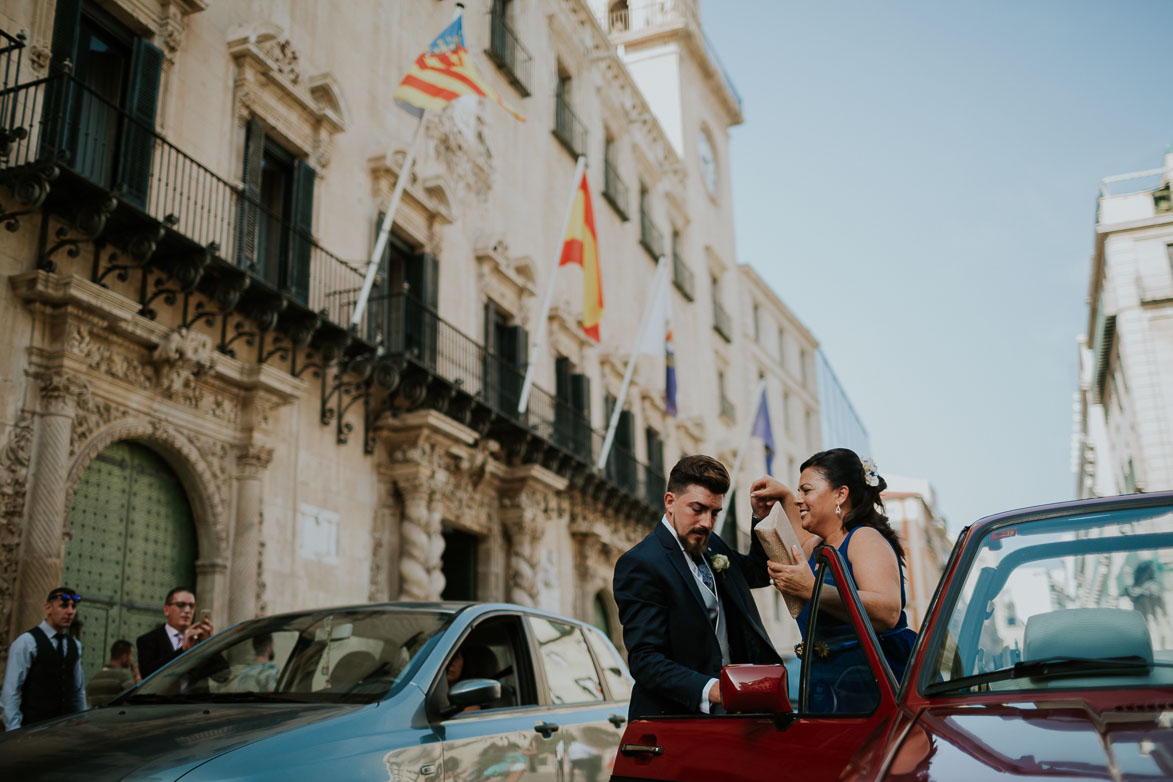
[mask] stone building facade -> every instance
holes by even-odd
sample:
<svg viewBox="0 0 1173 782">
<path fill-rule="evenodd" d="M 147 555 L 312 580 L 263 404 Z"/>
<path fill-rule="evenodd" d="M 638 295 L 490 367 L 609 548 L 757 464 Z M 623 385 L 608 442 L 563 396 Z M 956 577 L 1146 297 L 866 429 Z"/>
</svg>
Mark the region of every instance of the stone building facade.
<svg viewBox="0 0 1173 782">
<path fill-rule="evenodd" d="M 528 119 L 522 124 L 491 102 L 465 98 L 423 121 L 421 153 L 407 183 L 368 311 L 354 330 L 349 321 L 380 217 L 402 169 L 416 123 L 389 96 L 414 58 L 453 17 L 453 3 L 321 3 L 314 0 L 12 0 L 0 12 L 6 78 L 0 145 L 0 327 L 8 334 L 0 358 L 0 648 L 40 618 L 44 594 L 64 580 L 87 596 L 80 613 L 87 670 L 95 670 L 113 639 L 135 636 L 157 622 L 165 589 L 191 582 L 219 628 L 251 616 L 322 605 L 395 599 L 508 600 L 590 619 L 621 640 L 610 586 L 613 563 L 660 518 L 665 470 L 682 454 L 706 450 L 729 460 L 747 410 L 724 413 L 714 361 L 742 379 L 744 330 L 730 325 L 726 307 L 741 309 L 742 283 L 733 241 L 728 128 L 742 121 L 740 101 L 703 36 L 696 0 L 655 4 L 659 15 L 621 18 L 588 0 L 470 0 L 464 11 L 465 42 L 487 81 Z M 598 347 L 581 335 L 579 279 L 562 270 L 528 412 L 515 412 L 537 298 L 552 273 L 577 154 L 587 155 L 607 304 Z M 679 414 L 664 409 L 664 360 L 643 357 L 623 407 L 616 447 L 604 471 L 592 468 L 659 254 L 672 261 Z M 649 92 L 667 64 L 675 92 Z M 818 418 L 813 391 L 802 402 Z"/>
<path fill-rule="evenodd" d="M 1080 388 L 1075 394 L 1072 464 L 1078 498 L 1173 489 L 1173 199 L 1169 196 L 1173 174 L 1173 154 L 1168 154 L 1161 169 L 1106 178 L 1101 185 L 1087 302 L 1089 307 L 1086 333 L 1079 338 Z"/>
</svg>

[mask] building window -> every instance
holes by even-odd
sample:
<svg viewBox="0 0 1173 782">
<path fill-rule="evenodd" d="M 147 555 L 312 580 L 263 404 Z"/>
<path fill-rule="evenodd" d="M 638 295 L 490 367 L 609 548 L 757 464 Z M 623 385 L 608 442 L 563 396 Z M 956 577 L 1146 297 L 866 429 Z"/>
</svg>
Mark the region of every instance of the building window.
<svg viewBox="0 0 1173 782">
<path fill-rule="evenodd" d="M 624 32 L 630 29 L 629 9 L 627 0 L 616 0 L 610 4 L 609 11 L 609 30 L 612 32 Z"/>
<path fill-rule="evenodd" d="M 500 413 L 516 418 L 528 355 L 528 333 L 524 327 L 514 324 L 511 316 L 490 299 L 485 304 L 485 356 L 486 366 L 485 375 L 490 397 L 496 404 Z"/>
<path fill-rule="evenodd" d="M 584 124 L 571 109 L 571 93 L 572 79 L 567 71 L 559 64 L 555 95 L 555 123 L 553 133 L 566 150 L 574 157 L 585 154 L 587 139 L 587 131 Z"/>
<path fill-rule="evenodd" d="M 777 356 L 779 364 L 785 369 L 786 362 L 785 351 L 785 331 L 780 327 L 777 333 Z"/>
<path fill-rule="evenodd" d="M 805 348 L 801 348 L 799 355 L 799 369 L 800 381 L 803 386 L 807 386 L 808 380 L 808 370 L 807 363 L 808 355 Z"/>
<path fill-rule="evenodd" d="M 558 357 L 555 361 L 555 440 L 562 448 L 592 462 L 590 387 L 589 377 L 577 371 L 568 357 Z"/>
<path fill-rule="evenodd" d="M 514 9 L 515 3 L 510 0 L 493 0 L 490 17 L 490 46 L 485 52 L 498 67 L 522 97 L 528 97 L 532 59 L 530 52 L 521 44 L 514 27 Z"/>
<path fill-rule="evenodd" d="M 645 436 L 647 452 L 647 462 L 644 472 L 644 492 L 647 504 L 654 508 L 662 508 L 666 486 L 666 479 L 664 465 L 664 453 L 663 440 L 655 429 L 648 427 L 645 431 Z"/>
<path fill-rule="evenodd" d="M 618 151 L 613 138 L 607 133 L 604 144 L 604 183 L 603 196 L 611 205 L 625 222 L 628 220 L 628 193 L 627 186 L 619 174 L 618 158 Z"/>
<path fill-rule="evenodd" d="M 726 381 L 724 371 L 718 371 L 717 376 L 719 400 L 719 414 L 730 422 L 735 422 L 735 409 L 732 403 L 728 398 L 726 394 Z"/>
<path fill-rule="evenodd" d="M 755 343 L 756 342 L 760 344 L 761 331 L 760 333 L 760 308 L 755 302 L 752 307 L 753 331 Z"/>
<path fill-rule="evenodd" d="M 784 390 L 782 397 L 782 409 L 783 427 L 784 433 L 788 436 L 792 434 L 790 407 L 790 396 L 788 392 Z"/>
<path fill-rule="evenodd" d="M 315 173 L 313 168 L 287 151 L 266 134 L 260 122 L 254 118 L 247 125 L 242 179 L 244 184 L 240 202 L 241 215 L 237 251 L 237 263 L 266 282 L 304 303 L 308 297 L 313 244 L 312 223 Z"/>
<path fill-rule="evenodd" d="M 682 250 L 682 239 L 678 231 L 674 229 L 672 233 L 672 247 L 673 281 L 675 286 L 688 301 L 693 301 L 695 297 L 695 279 L 692 271 L 684 261 Z"/>
<path fill-rule="evenodd" d="M 648 189 L 641 182 L 639 203 L 640 217 L 640 243 L 653 259 L 658 261 L 659 257 L 663 254 L 663 240 L 662 235 L 654 223 L 650 211 L 650 197 Z"/>
<path fill-rule="evenodd" d="M 711 277 L 711 301 L 713 312 L 713 328 L 726 342 L 732 342 L 733 332 L 730 316 L 721 303 L 721 290 L 719 280 L 715 275 Z"/>
</svg>

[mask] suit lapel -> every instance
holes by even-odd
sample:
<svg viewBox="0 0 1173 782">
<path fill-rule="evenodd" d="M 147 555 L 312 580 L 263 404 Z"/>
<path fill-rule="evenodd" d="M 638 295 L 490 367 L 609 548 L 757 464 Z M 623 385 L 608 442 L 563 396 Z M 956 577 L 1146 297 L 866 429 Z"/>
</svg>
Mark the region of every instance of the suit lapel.
<svg viewBox="0 0 1173 782">
<path fill-rule="evenodd" d="M 656 534 L 664 549 L 664 553 L 666 557 L 676 570 L 697 602 L 703 614 L 707 618 L 707 608 L 700 592 L 700 588 L 685 560 L 685 555 L 673 533 L 668 530 L 661 521 L 656 528 Z"/>
</svg>

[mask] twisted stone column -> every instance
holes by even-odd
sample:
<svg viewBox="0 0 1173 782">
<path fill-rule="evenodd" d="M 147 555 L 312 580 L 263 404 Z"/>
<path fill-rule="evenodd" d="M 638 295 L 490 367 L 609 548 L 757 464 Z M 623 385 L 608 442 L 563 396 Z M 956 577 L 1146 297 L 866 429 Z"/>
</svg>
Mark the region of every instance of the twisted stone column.
<svg viewBox="0 0 1173 782">
<path fill-rule="evenodd" d="M 263 473 L 270 463 L 273 455 L 273 449 L 255 445 L 246 445 L 237 451 L 237 495 L 235 528 L 231 556 L 229 604 L 229 624 L 256 617 L 258 604 L 258 579 L 260 556 Z"/>
<path fill-rule="evenodd" d="M 81 381 L 60 371 L 38 375 L 40 406 L 35 449 L 29 472 L 31 480 L 21 552 L 13 632 L 19 632 L 34 626 L 44 619 L 45 596 L 61 583 L 63 563 L 63 532 L 67 510 L 64 506 L 65 484 L 67 479 L 70 442 L 76 395 L 82 388 Z"/>
<path fill-rule="evenodd" d="M 538 603 L 538 545 L 544 508 L 542 497 L 536 493 L 527 491 L 512 497 L 507 497 L 503 502 L 502 523 L 511 543 L 509 601 L 524 606 L 536 607 Z"/>
<path fill-rule="evenodd" d="M 444 587 L 444 578 L 440 568 L 444 545 L 441 532 L 442 510 L 442 497 L 435 495 L 430 484 L 422 480 L 408 480 L 397 482 L 404 497 L 404 513 L 400 528 L 400 600 L 430 601 L 439 599 Z"/>
</svg>

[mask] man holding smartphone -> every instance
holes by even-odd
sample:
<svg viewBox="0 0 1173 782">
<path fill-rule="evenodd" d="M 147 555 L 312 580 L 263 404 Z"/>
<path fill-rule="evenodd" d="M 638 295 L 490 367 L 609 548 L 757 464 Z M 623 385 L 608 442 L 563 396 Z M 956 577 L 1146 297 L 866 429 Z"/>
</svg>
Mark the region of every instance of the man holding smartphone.
<svg viewBox="0 0 1173 782">
<path fill-rule="evenodd" d="M 193 623 L 196 603 L 194 592 L 189 587 L 175 587 L 167 594 L 163 608 L 165 623 L 139 637 L 136 642 L 141 677 L 145 678 L 171 660 L 214 634 L 214 629 L 210 619 L 210 611 L 203 611 L 199 622 Z"/>
</svg>

